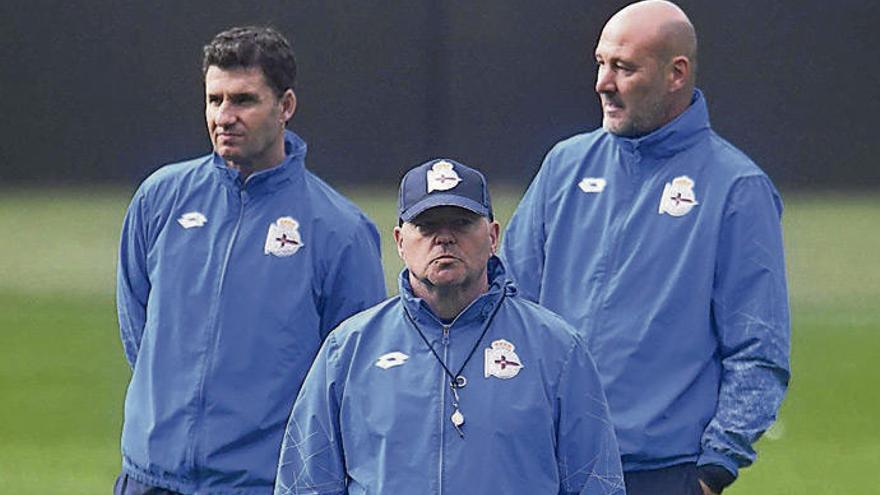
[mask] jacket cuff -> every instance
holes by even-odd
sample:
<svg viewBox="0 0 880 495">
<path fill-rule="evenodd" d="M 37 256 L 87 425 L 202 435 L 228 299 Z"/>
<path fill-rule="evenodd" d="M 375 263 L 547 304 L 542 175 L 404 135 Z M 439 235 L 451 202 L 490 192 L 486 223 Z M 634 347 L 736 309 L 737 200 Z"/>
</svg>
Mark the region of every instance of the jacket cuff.
<svg viewBox="0 0 880 495">
<path fill-rule="evenodd" d="M 712 464 L 705 464 L 707 465 L 698 466 L 697 471 L 698 477 L 714 492 L 720 494 L 724 489 L 735 481 L 736 477 L 726 469 L 720 466 Z"/>
<path fill-rule="evenodd" d="M 724 468 L 735 478 L 738 476 L 738 469 L 739 467 L 735 461 L 727 456 L 713 450 L 707 448 L 703 450 L 696 463 L 698 467 L 706 465 L 715 465 Z"/>
</svg>

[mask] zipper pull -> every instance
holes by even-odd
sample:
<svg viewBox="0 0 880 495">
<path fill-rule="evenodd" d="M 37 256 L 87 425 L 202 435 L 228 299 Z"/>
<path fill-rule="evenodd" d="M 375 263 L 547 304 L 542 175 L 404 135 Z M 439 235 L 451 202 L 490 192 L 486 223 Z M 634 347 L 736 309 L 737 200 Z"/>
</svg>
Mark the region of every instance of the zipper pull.
<svg viewBox="0 0 880 495">
<path fill-rule="evenodd" d="M 442 327 L 443 331 L 442 342 L 444 345 L 449 343 L 449 333 L 450 325 L 443 324 Z"/>
</svg>

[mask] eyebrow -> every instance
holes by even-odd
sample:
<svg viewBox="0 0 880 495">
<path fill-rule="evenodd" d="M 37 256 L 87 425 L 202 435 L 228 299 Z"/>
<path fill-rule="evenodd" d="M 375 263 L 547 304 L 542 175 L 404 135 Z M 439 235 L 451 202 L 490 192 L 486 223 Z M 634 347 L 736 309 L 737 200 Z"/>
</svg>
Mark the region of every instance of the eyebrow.
<svg viewBox="0 0 880 495">
<path fill-rule="evenodd" d="M 222 98 L 226 94 L 229 100 L 235 103 L 239 103 L 249 101 L 255 101 L 260 99 L 259 93 L 250 91 L 231 93 L 224 93 L 223 91 L 211 92 L 206 92 L 206 96 L 210 99 Z"/>
</svg>

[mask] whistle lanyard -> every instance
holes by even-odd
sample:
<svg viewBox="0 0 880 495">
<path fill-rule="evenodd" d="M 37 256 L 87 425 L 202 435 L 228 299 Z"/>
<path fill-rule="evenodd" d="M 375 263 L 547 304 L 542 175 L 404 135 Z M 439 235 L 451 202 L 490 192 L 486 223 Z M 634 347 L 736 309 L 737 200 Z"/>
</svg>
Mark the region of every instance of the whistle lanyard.
<svg viewBox="0 0 880 495">
<path fill-rule="evenodd" d="M 453 396 L 453 407 L 454 411 L 450 419 L 460 436 L 463 438 L 464 434 L 462 427 L 464 423 L 464 416 L 461 411 L 459 399 L 458 390 L 464 388 L 467 382 L 466 378 L 461 374 L 479 347 L 498 311 L 505 298 L 505 294 L 502 288 L 500 299 L 484 323 L 480 335 L 464 361 L 459 368 L 457 373 L 453 373 L 444 361 L 432 346 L 427 338 L 404 305 L 402 307 L 409 322 L 417 332 L 451 381 L 449 383 Z"/>
</svg>

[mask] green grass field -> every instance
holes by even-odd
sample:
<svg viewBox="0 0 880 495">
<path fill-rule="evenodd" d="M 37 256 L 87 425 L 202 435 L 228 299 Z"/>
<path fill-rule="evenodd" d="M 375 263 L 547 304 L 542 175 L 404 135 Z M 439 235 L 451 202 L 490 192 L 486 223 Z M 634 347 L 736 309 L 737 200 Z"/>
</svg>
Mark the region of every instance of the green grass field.
<svg viewBox="0 0 880 495">
<path fill-rule="evenodd" d="M 0 192 L 0 422 L 0 494 L 108 494 L 120 466 L 118 442 L 125 388 L 129 375 L 118 340 L 113 295 L 117 235 L 129 192 L 117 190 L 36 190 Z M 758 444 L 758 463 L 744 472 L 728 494 L 880 494 L 880 393 L 877 357 L 880 347 L 880 200 L 877 193 L 852 196 L 844 194 L 787 194 L 785 224 L 793 321 L 793 380 L 777 425 Z M 395 274 L 401 268 L 389 234 L 395 222 L 394 190 L 348 191 L 377 223 L 382 231 L 389 287 L 396 291 Z M 494 196 L 499 220 L 507 221 L 521 191 L 496 191 Z"/>
</svg>

